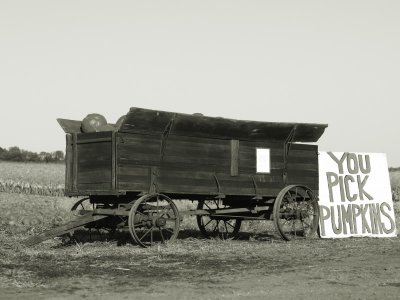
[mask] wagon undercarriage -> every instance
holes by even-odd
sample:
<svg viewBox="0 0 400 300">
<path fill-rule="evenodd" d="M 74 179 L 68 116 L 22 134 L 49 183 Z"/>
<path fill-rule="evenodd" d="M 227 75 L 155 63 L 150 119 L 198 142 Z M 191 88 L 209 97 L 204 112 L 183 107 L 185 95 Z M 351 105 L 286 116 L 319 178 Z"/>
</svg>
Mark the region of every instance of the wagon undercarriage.
<svg viewBox="0 0 400 300">
<path fill-rule="evenodd" d="M 231 203 L 223 199 L 200 200 L 196 209 L 179 211 L 174 202 L 166 195 L 157 193 L 147 194 L 128 203 L 90 203 L 90 198 L 84 198 L 75 203 L 71 210 L 76 214 L 76 219 L 64 225 L 28 239 L 24 244 L 33 245 L 54 237 L 68 234 L 81 227 L 103 229 L 114 231 L 118 229 L 127 228 L 135 243 L 143 247 L 153 246 L 154 244 L 172 242 L 177 238 L 181 220 L 188 216 L 196 216 L 198 226 L 201 233 L 208 238 L 233 239 L 238 237 L 242 221 L 249 220 L 272 220 L 276 230 L 283 239 L 288 240 L 313 236 L 316 232 L 318 225 L 319 212 L 317 199 L 308 187 L 301 185 L 290 185 L 283 189 L 275 199 L 271 199 L 246 207 L 236 207 L 238 203 Z"/>
</svg>

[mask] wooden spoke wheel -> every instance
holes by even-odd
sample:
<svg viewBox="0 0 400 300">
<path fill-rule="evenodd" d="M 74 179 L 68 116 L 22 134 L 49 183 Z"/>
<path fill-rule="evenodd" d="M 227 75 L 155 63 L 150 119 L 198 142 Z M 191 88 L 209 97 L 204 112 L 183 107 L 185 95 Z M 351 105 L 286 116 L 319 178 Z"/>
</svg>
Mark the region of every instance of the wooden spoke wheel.
<svg viewBox="0 0 400 300">
<path fill-rule="evenodd" d="M 128 222 L 130 233 L 136 243 L 143 247 L 148 247 L 156 244 L 170 242 L 174 241 L 177 237 L 179 231 L 180 221 L 178 209 L 170 198 L 161 194 L 150 194 L 142 197 L 135 201 L 130 211 Z"/>
<path fill-rule="evenodd" d="M 80 216 L 84 215 L 84 214 L 94 210 L 94 204 L 91 204 L 90 202 L 90 198 L 84 198 L 79 200 L 72 206 L 71 211 L 76 216 Z"/>
<path fill-rule="evenodd" d="M 218 216 L 200 215 L 196 215 L 197 223 L 200 231 L 204 237 L 209 238 L 218 238 L 227 240 L 232 239 L 236 239 L 238 235 L 241 225 L 241 219 L 228 217 Z M 227 208 L 220 200 L 208 200 L 204 201 L 199 201 L 197 209 L 212 210 Z"/>
<path fill-rule="evenodd" d="M 307 238 L 315 235 L 318 227 L 319 217 L 319 210 L 318 201 L 316 197 L 308 187 L 301 185 L 291 185 L 284 188 L 278 195 L 275 201 L 273 211 L 273 219 L 276 230 L 283 239 L 287 240 Z"/>
</svg>

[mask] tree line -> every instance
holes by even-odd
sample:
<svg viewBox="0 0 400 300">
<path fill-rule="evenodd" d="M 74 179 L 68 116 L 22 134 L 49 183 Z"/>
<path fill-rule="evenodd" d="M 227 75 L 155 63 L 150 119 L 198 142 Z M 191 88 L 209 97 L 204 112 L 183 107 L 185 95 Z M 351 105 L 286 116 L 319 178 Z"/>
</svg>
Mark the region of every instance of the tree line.
<svg viewBox="0 0 400 300">
<path fill-rule="evenodd" d="M 59 150 L 60 151 L 48 152 L 42 152 L 38 153 L 25 150 L 19 148 L 19 147 L 15 146 L 7 149 L 0 147 L 0 160 L 8 161 L 25 162 L 59 162 L 64 161 L 64 152 Z"/>
</svg>

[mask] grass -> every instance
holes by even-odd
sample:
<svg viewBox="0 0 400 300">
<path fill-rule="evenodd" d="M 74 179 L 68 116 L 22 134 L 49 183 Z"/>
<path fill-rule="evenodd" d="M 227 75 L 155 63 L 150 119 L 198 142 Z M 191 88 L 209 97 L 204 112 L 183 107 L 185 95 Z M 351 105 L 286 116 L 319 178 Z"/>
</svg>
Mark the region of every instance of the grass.
<svg viewBox="0 0 400 300">
<path fill-rule="evenodd" d="M 143 249 L 129 243 L 120 245 L 113 241 L 82 243 L 63 245 L 53 240 L 32 248 L 25 248 L 20 243 L 21 237 L 0 234 L 0 287 L 13 287 L 19 289 L 18 296 L 25 290 L 34 299 L 39 293 L 51 296 L 77 298 L 82 294 L 90 299 L 97 299 L 103 294 L 130 295 L 127 297 L 148 298 L 161 294 L 161 298 L 180 299 L 197 298 L 206 299 L 240 299 L 246 296 L 264 298 L 278 292 L 277 299 L 290 298 L 313 298 L 311 294 L 307 296 L 308 289 L 312 287 L 320 292 L 313 299 L 328 293 L 334 298 L 338 286 L 343 291 L 347 289 L 359 298 L 367 298 L 361 294 L 364 288 L 377 292 L 381 289 L 388 295 L 396 295 L 396 285 L 400 278 L 396 268 L 400 266 L 398 258 L 400 246 L 400 239 L 362 239 L 328 240 L 314 239 L 303 241 L 286 242 L 276 239 L 265 241 L 228 241 L 196 239 L 184 236 L 175 243 L 152 248 Z M 57 295 L 53 295 L 51 291 L 57 291 Z M 392 292 L 390 284 L 395 288 Z"/>
</svg>

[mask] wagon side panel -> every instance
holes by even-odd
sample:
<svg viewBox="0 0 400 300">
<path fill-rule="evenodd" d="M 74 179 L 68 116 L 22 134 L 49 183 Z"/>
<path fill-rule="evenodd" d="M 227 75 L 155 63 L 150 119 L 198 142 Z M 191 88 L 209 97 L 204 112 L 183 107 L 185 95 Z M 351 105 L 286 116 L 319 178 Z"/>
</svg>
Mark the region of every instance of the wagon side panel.
<svg viewBox="0 0 400 300">
<path fill-rule="evenodd" d="M 114 153 L 113 148 L 113 132 L 96 132 L 94 133 L 88 133 L 74 134 L 72 138 L 71 149 L 72 156 L 71 154 L 70 172 L 70 185 L 73 189 L 67 194 L 72 195 L 107 194 L 113 194 L 114 192 L 113 186 L 115 178 L 114 174 L 113 157 Z"/>
<path fill-rule="evenodd" d="M 117 175 L 118 189 L 122 191 L 138 191 L 147 192 L 155 189 L 164 193 L 178 194 L 219 195 L 246 195 L 250 196 L 263 195 L 274 196 L 281 190 L 284 185 L 282 168 L 284 163 L 284 145 L 283 141 L 269 142 L 253 142 L 239 141 L 234 143 L 230 140 L 216 139 L 171 135 L 166 139 L 159 135 L 119 133 L 117 140 Z M 271 170 L 268 174 L 256 172 L 256 147 L 271 149 Z M 232 172 L 232 164 L 237 164 L 237 172 Z M 237 151 L 237 155 L 232 156 L 232 146 Z"/>
<path fill-rule="evenodd" d="M 299 184 L 308 186 L 311 189 L 316 192 L 318 192 L 319 175 L 318 170 L 318 145 L 300 144 L 293 144 L 295 143 L 289 145 L 288 151 L 287 164 L 287 184 Z"/>
</svg>

